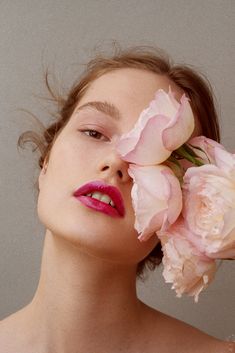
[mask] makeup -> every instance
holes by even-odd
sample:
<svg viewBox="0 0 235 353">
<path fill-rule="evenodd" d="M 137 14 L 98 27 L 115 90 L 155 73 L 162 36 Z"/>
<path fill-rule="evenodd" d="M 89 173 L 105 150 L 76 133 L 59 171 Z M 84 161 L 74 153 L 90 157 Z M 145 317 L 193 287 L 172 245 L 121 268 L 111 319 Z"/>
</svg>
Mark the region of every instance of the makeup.
<svg viewBox="0 0 235 353">
<path fill-rule="evenodd" d="M 98 180 L 97 181 L 93 181 L 86 184 L 82 186 L 74 192 L 74 196 L 82 203 L 86 206 L 99 212 L 102 212 L 110 216 L 115 217 L 124 217 L 125 211 L 123 199 L 119 190 L 115 187 L 107 184 L 102 181 Z"/>
</svg>

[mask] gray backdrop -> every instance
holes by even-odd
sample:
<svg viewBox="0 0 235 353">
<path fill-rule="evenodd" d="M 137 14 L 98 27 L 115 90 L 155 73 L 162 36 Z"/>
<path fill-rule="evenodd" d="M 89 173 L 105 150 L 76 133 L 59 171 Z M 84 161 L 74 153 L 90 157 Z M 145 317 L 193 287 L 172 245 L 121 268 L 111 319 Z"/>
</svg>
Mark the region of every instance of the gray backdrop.
<svg viewBox="0 0 235 353">
<path fill-rule="evenodd" d="M 33 183 L 39 171 L 35 157 L 31 154 L 30 149 L 17 152 L 16 144 L 19 134 L 30 127 L 22 114 L 16 110 L 24 107 L 40 117 L 43 122 L 49 122 L 48 105 L 36 99 L 33 94 L 46 94 L 42 78 L 42 62 L 52 65 L 65 88 L 69 86 L 81 69 L 78 64 L 86 61 L 92 54 L 92 49 L 97 45 L 107 49 L 112 39 L 116 39 L 123 45 L 145 44 L 156 45 L 164 49 L 171 54 L 175 61 L 192 64 L 205 73 L 213 86 L 218 100 L 220 116 L 222 124 L 222 142 L 228 148 L 235 151 L 235 126 L 234 122 L 235 106 L 234 94 L 235 90 L 235 47 L 234 43 L 235 17 L 235 0 L 123 0 L 119 1 L 71 0 L 0 0 L 0 102 L 1 106 L 0 123 L 0 250 L 0 266 L 1 270 L 0 285 L 0 313 L 1 319 L 18 310 L 30 301 L 37 287 L 44 234 L 44 229 L 37 219 L 35 195 L 33 189 Z M 158 268 L 145 282 L 138 285 L 139 296 L 150 305 L 170 315 L 185 321 L 218 338 L 227 339 L 235 334 L 234 293 L 235 263 L 226 261 L 219 269 L 214 281 L 206 291 L 201 294 L 198 305 L 189 297 L 178 299 L 162 277 L 162 267 Z"/>
</svg>

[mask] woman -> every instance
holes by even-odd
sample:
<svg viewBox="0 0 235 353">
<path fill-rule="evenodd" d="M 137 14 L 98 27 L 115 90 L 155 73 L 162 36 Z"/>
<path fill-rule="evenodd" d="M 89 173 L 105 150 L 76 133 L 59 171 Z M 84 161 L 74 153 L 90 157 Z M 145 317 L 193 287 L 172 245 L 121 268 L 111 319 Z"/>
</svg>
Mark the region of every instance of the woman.
<svg viewBox="0 0 235 353">
<path fill-rule="evenodd" d="M 117 52 L 111 57 L 98 57 L 90 62 L 79 83 L 74 85 L 65 100 L 57 99 L 61 106 L 59 119 L 44 131 L 44 144 L 32 134 L 42 154 L 39 161 L 41 169 L 38 181 L 38 216 L 46 229 L 39 285 L 31 302 L 25 307 L 3 320 L 0 327 L 0 340 L 1 352 L 8 353 L 57 352 L 74 353 L 87 352 L 166 353 L 211 352 L 218 353 L 235 351 L 234 345 L 214 338 L 187 324 L 151 308 L 138 299 L 136 293 L 136 276 L 141 276 L 147 264 L 152 268 L 161 262 L 162 254 L 159 240 L 156 235 L 144 242 L 139 242 L 134 225 L 134 214 L 131 197 L 132 180 L 128 173 L 128 163 L 121 159 L 115 149 L 113 143 L 118 137 L 132 129 L 142 110 L 146 108 L 159 88 L 168 91 L 169 85 L 176 93 L 177 101 L 185 93 L 189 97 L 196 121 L 194 135 L 202 134 L 219 141 L 219 129 L 211 91 L 208 84 L 195 72 L 185 66 L 172 66 L 167 55 L 140 48 Z"/>
</svg>

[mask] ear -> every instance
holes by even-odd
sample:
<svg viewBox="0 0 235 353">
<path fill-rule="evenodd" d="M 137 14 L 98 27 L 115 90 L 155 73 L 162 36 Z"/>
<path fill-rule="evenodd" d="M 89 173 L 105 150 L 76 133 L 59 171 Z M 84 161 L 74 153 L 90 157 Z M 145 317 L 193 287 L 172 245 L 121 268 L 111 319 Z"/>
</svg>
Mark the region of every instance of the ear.
<svg viewBox="0 0 235 353">
<path fill-rule="evenodd" d="M 42 184 L 44 180 L 45 175 L 46 175 L 48 164 L 48 162 L 44 161 L 43 167 L 40 172 L 38 179 L 38 182 L 39 190 L 41 190 Z"/>
</svg>

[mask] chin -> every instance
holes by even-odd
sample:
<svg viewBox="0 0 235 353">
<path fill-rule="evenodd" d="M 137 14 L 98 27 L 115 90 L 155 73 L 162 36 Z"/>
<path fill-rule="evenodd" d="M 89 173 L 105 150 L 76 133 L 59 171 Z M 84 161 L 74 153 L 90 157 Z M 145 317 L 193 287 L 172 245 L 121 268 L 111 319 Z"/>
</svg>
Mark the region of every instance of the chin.
<svg viewBox="0 0 235 353">
<path fill-rule="evenodd" d="M 56 204 L 48 203 L 38 202 L 38 216 L 41 222 L 48 231 L 48 235 L 53 235 L 55 238 L 62 239 L 84 252 L 93 256 L 120 263 L 138 263 L 150 253 L 158 241 L 153 237 L 145 242 L 141 242 L 137 239 L 138 235 L 132 223 L 121 218 L 116 220 L 110 216 L 80 207 L 75 209 L 73 204 L 69 207 L 56 207 Z"/>
</svg>

